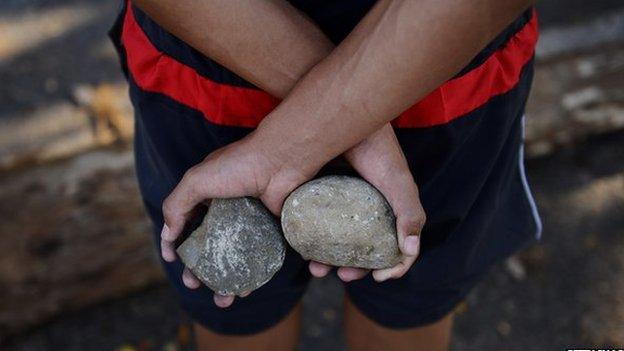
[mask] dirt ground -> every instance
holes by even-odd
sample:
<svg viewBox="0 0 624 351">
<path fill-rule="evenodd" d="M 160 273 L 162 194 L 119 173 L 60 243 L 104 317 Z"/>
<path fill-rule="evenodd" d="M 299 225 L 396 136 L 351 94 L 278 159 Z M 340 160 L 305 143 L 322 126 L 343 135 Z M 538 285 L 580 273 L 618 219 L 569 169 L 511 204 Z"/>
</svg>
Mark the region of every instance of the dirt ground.
<svg viewBox="0 0 624 351">
<path fill-rule="evenodd" d="M 544 233 L 541 243 L 498 265 L 458 308 L 452 350 L 558 350 L 576 347 L 624 347 L 624 184 L 624 131 L 620 130 L 573 142 L 561 142 L 562 147 L 527 162 L 527 171 L 544 223 Z M 77 189 L 78 200 L 70 203 L 85 206 L 94 203 L 102 208 L 114 207 L 122 200 L 120 190 L 132 195 L 133 211 L 140 206 L 134 187 L 128 147 L 121 145 L 121 156 L 109 157 L 110 147 L 92 143 L 82 128 L 85 113 L 76 99 L 76 87 L 122 82 L 117 63 L 104 35 L 116 12 L 115 2 L 67 0 L 7 0 L 0 2 L 0 33 L 7 33 L 0 41 L 0 116 L 0 169 L 16 150 L 31 148 L 37 153 L 46 133 L 62 124 L 70 126 L 53 136 L 64 141 L 46 141 L 46 148 L 53 144 L 65 158 L 78 152 L 88 158 L 94 148 L 104 154 L 89 159 L 117 164 L 119 180 L 95 177 Z M 191 350 L 189 321 L 179 308 L 168 286 L 164 285 L 153 265 L 142 275 L 154 278 L 137 282 L 117 270 L 111 281 L 132 286 L 103 296 L 114 296 L 64 309 L 55 301 L 50 316 L 3 341 L 0 333 L 0 349 L 16 351 L 61 350 L 167 350 Z M 299 350 L 342 350 L 346 347 L 340 330 L 342 289 L 336 277 L 313 281 L 304 299 L 304 327 Z M 619 0 L 593 2 L 546 0 L 540 3 L 543 29 L 586 21 L 586 17 L 599 18 L 624 9 Z M 126 235 L 134 240 L 125 250 L 135 250 L 146 243 L 146 239 L 137 239 L 133 231 L 148 232 L 147 225 L 132 212 L 132 221 L 119 225 L 105 216 L 99 217 L 84 209 L 71 214 L 108 222 L 91 235 L 95 236 L 114 228 L 128 228 Z M 19 216 L 10 214 L 13 205 L 4 203 L 0 211 L 11 222 L 0 229 L 2 249 L 12 247 L 6 238 L 22 240 L 11 232 Z M 77 164 L 72 159 L 49 165 L 38 163 L 28 165 L 37 169 L 22 174 L 48 174 L 58 179 L 68 175 L 63 162 Z M 622 111 L 624 77 L 611 74 L 606 79 L 619 105 L 607 106 L 613 111 Z M 55 252 L 55 245 L 42 245 L 36 251 L 52 258 L 38 263 L 38 270 L 62 261 L 67 251 Z M 611 47 L 609 65 L 622 74 L 624 45 Z M 0 172 L 0 188 L 13 184 L 21 174 Z M 0 268 L 0 298 L 9 289 L 5 266 Z M 85 285 L 101 267 L 95 267 L 79 277 Z M 0 189 L 0 199 L 6 202 L 5 193 L 19 200 L 20 192 Z M 69 219 L 60 222 L 70 228 L 89 228 L 88 222 L 75 226 Z M 115 262 L 117 256 L 99 259 L 103 268 Z M 144 249 L 139 264 L 152 261 Z M 58 275 L 69 280 L 70 274 L 57 267 Z M 19 203 L 28 204 L 36 199 L 30 197 Z M 81 247 L 73 247 L 71 254 L 82 251 Z M 81 255 L 98 255 L 95 249 Z M 8 142 L 21 137 L 23 143 Z M 597 102 L 590 99 L 587 104 L 594 106 Z M 40 207 L 28 207 L 32 210 L 43 211 Z M 588 69 L 586 65 L 579 65 L 581 71 Z M 73 286 L 80 292 L 85 287 Z M 66 233 L 71 239 L 77 234 Z M 87 243 L 92 237 L 82 237 Z"/>
<path fill-rule="evenodd" d="M 544 223 L 544 234 L 542 242 L 505 263 L 496 266 L 488 276 L 470 295 L 465 303 L 459 307 L 452 350 L 558 350 L 589 345 L 594 346 L 624 347 L 624 253 L 624 133 L 620 132 L 592 140 L 549 157 L 528 162 L 529 174 Z M 65 315 L 45 325 L 13 339 L 8 350 L 20 351 L 51 350 L 112 350 L 130 347 L 140 350 L 192 350 L 187 340 L 188 321 L 179 309 L 168 286 L 157 286 L 136 294 Z M 344 341 L 340 331 L 342 287 L 336 278 L 313 281 L 305 297 L 304 328 L 300 350 L 344 350 Z"/>
</svg>

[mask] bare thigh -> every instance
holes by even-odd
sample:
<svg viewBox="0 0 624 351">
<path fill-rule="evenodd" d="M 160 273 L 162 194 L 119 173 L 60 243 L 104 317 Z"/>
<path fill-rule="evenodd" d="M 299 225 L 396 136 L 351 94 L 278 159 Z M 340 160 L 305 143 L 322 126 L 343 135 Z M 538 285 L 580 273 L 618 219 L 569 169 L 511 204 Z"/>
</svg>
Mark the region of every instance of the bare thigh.
<svg viewBox="0 0 624 351">
<path fill-rule="evenodd" d="M 453 314 L 452 312 L 435 323 L 428 325 L 409 329 L 397 330 L 387 328 L 380 325 L 371 320 L 359 311 L 347 297 L 345 297 L 344 308 L 345 315 L 344 318 L 346 339 L 350 350 L 359 351 L 387 350 L 400 351 L 406 350 L 413 351 L 443 351 L 448 349 L 449 345 L 453 320 Z"/>
<path fill-rule="evenodd" d="M 276 325 L 264 331 L 253 335 L 237 336 L 219 334 L 215 333 L 196 324 L 195 329 L 198 350 L 201 351 L 265 351 L 291 351 L 295 349 L 298 341 L 301 329 L 301 303 L 299 303 L 286 317 Z"/>
</svg>

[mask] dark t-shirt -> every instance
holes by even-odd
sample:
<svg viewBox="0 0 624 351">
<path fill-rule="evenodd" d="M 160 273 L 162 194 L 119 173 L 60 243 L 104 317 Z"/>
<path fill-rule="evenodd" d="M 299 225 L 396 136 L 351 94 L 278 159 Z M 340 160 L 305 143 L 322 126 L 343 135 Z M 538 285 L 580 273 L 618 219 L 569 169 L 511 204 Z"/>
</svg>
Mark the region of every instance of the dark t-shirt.
<svg viewBox="0 0 624 351">
<path fill-rule="evenodd" d="M 335 44 L 341 42 L 365 15 L 376 2 L 376 0 L 289 0 L 288 2 L 301 11 L 308 15 Z"/>
<path fill-rule="evenodd" d="M 427 220 L 422 236 L 422 253 L 411 274 L 422 284 L 438 284 L 481 272 L 495 262 L 533 241 L 541 227 L 525 180 L 522 162 L 522 118 L 533 75 L 533 55 L 538 33 L 535 13 L 530 8 L 516 19 L 466 65 L 458 74 L 412 106 L 393 121 L 397 136 L 419 189 Z M 138 175 L 144 200 L 157 227 L 162 220 L 160 210 L 163 200 L 187 169 L 199 162 L 209 153 L 246 135 L 280 102 L 170 34 L 134 6 L 130 11 L 123 11 L 111 33 L 122 59 L 122 65 L 129 79 L 131 95 L 137 116 L 136 146 Z M 292 4 L 311 17 L 334 42 L 339 43 L 376 2 L 371 0 L 292 0 Z"/>
</svg>

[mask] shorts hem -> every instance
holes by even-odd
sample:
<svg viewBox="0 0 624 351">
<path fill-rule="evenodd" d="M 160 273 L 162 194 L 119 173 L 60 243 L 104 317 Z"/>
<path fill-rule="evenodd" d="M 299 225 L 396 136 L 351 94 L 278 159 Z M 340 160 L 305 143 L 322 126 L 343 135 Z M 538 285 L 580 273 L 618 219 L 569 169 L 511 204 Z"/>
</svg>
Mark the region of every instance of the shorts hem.
<svg viewBox="0 0 624 351">
<path fill-rule="evenodd" d="M 253 335 L 264 331 L 276 325 L 288 316 L 302 299 L 303 294 L 299 294 L 298 296 L 285 303 L 281 300 L 279 309 L 275 309 L 271 316 L 255 314 L 251 314 L 251 317 L 236 315 L 236 318 L 230 318 L 228 322 L 219 321 L 215 318 L 210 318 L 206 316 L 201 316 L 191 310 L 197 306 L 186 306 L 182 301 L 182 308 L 190 317 L 193 322 L 213 332 L 224 335 L 239 336 Z M 227 312 L 229 308 L 225 308 L 223 312 Z M 262 320 L 254 319 L 255 318 L 262 318 Z M 238 303 L 235 300 L 234 304 Z"/>
<path fill-rule="evenodd" d="M 425 314 L 418 313 L 418 317 L 408 321 L 404 320 L 400 321 L 392 318 L 388 318 L 380 317 L 377 312 L 353 298 L 353 295 L 349 294 L 350 299 L 356 308 L 368 318 L 377 324 L 389 329 L 400 330 L 427 326 L 439 321 L 453 311 L 465 299 L 464 295 L 434 310 L 429 311 Z"/>
<path fill-rule="evenodd" d="M 390 311 L 384 310 L 361 299 L 358 294 L 353 292 L 347 288 L 345 292 L 358 310 L 375 323 L 387 328 L 397 330 L 407 329 L 426 326 L 439 321 L 456 309 L 458 305 L 464 301 L 468 295 L 481 280 L 485 277 L 487 270 L 466 277 L 467 281 L 462 282 L 458 287 L 456 293 L 435 305 L 430 307 L 415 308 L 410 318 L 404 315 L 399 318 Z"/>
</svg>

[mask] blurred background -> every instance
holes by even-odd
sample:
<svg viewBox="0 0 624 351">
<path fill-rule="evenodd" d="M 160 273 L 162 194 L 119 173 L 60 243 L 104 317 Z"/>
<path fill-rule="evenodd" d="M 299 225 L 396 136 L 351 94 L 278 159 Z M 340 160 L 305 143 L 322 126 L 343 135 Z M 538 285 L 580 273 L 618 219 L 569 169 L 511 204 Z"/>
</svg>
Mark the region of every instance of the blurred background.
<svg viewBox="0 0 624 351">
<path fill-rule="evenodd" d="M 125 86 L 114 51 L 105 34 L 117 13 L 118 1 L 82 0 L 1 0 L 0 5 L 0 291 L 0 350 L 193 350 L 190 325 L 166 285 L 156 259 L 134 177 L 131 151 L 132 119 Z M 541 30 L 534 87 L 528 109 L 527 168 L 545 226 L 543 242 L 495 267 L 487 278 L 458 309 L 452 350 L 553 350 L 576 346 L 624 346 L 624 1 L 543 0 L 539 3 Z M 334 277 L 314 281 L 305 297 L 305 325 L 300 350 L 344 350 L 344 342 L 340 330 L 342 289 Z"/>
</svg>

